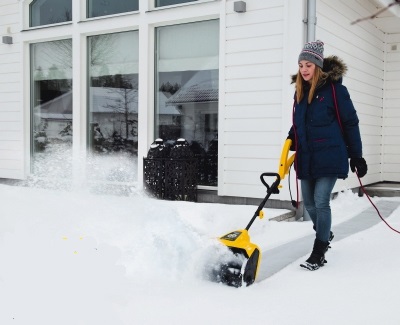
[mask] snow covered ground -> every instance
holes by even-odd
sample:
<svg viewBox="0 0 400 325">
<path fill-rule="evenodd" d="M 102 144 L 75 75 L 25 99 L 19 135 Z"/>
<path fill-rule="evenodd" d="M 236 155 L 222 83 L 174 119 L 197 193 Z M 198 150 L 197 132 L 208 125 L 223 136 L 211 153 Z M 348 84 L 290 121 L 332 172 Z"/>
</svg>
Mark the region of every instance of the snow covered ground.
<svg viewBox="0 0 400 325">
<path fill-rule="evenodd" d="M 1 208 L 0 223 L 0 324 L 40 325 L 217 324 L 393 324 L 400 324 L 398 305 L 400 298 L 400 235 L 392 231 L 382 222 L 367 230 L 333 243 L 327 257 L 329 263 L 319 271 L 311 272 L 298 267 L 306 255 L 272 276 L 248 287 L 234 288 L 206 281 L 203 274 L 213 255 L 219 253 L 215 238 L 229 232 L 246 226 L 257 207 L 154 200 L 139 194 L 128 197 L 93 195 L 83 192 L 64 192 L 14 186 L 0 185 Z M 251 239 L 264 251 L 312 233 L 310 222 L 276 222 L 266 220 L 283 212 L 279 210 L 265 209 L 266 218 L 255 221 L 250 231 Z M 334 225 L 347 220 L 370 206 L 366 198 L 361 198 L 349 191 L 344 191 L 332 203 Z M 386 220 L 396 229 L 400 229 L 400 208 Z"/>
</svg>

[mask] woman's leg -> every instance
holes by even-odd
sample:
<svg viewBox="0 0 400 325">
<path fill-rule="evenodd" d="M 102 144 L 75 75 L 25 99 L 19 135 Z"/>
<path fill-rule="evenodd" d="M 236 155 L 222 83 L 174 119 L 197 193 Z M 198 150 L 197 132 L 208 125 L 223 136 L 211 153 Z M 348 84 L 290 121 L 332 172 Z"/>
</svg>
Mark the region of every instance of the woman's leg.
<svg viewBox="0 0 400 325">
<path fill-rule="evenodd" d="M 312 221 L 317 234 L 318 239 L 325 242 L 329 241 L 331 225 L 331 218 L 330 199 L 331 193 L 337 179 L 336 177 L 323 177 L 316 179 L 301 180 L 301 187 L 304 205 Z"/>
<path fill-rule="evenodd" d="M 299 265 L 310 270 L 315 270 L 322 266 L 326 263 L 325 254 L 329 244 L 329 240 L 331 232 L 331 218 L 330 199 L 331 193 L 337 179 L 336 177 L 323 177 L 311 180 L 302 180 L 301 185 L 305 208 L 306 208 L 314 224 L 314 229 L 316 229 L 316 236 L 312 252 L 309 258 L 302 264 Z"/>
<path fill-rule="evenodd" d="M 315 180 L 314 195 L 315 208 L 316 218 L 315 227 L 316 225 L 316 236 L 320 241 L 325 242 L 329 241 L 331 226 L 332 219 L 331 215 L 330 200 L 332 191 L 337 179 L 336 177 L 322 177 Z"/>
<path fill-rule="evenodd" d="M 303 200 L 305 208 L 307 211 L 313 223 L 315 229 L 317 220 L 317 215 L 314 197 L 315 189 L 315 183 L 316 183 L 314 179 L 308 179 L 306 180 L 301 180 L 301 187 Z"/>
</svg>

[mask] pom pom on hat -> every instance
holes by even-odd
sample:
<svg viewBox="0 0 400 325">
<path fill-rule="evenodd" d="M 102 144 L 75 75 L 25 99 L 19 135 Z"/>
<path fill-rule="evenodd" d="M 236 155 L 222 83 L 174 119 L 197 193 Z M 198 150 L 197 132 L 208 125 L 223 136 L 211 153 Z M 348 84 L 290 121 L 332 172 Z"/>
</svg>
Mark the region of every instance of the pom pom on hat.
<svg viewBox="0 0 400 325">
<path fill-rule="evenodd" d="M 324 50 L 324 44 L 322 41 L 318 40 L 313 42 L 309 42 L 304 45 L 304 47 L 299 56 L 298 61 L 299 62 L 302 60 L 306 60 L 311 62 L 315 64 L 321 68 L 323 68 L 323 62 L 324 58 L 323 54 Z"/>
</svg>

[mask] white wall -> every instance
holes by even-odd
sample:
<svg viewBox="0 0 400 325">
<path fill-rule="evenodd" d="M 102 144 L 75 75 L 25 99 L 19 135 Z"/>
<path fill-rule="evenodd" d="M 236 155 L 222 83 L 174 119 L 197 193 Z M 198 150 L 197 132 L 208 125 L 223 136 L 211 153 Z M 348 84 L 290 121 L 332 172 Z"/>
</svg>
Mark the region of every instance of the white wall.
<svg viewBox="0 0 400 325">
<path fill-rule="evenodd" d="M 223 183 L 219 182 L 219 195 L 225 195 L 251 197 L 261 197 L 265 195 L 259 177 L 262 172 L 277 172 L 281 149 L 291 124 L 290 120 L 292 91 L 286 91 L 290 85 L 290 74 L 296 72 L 298 51 L 303 43 L 303 1 L 290 2 L 282 0 L 261 1 L 257 0 L 247 0 L 247 13 L 237 13 L 233 11 L 233 0 L 228 0 L 226 4 L 226 42 L 224 59 L 225 79 L 225 91 L 224 106 L 220 105 L 220 111 L 223 110 L 223 148 L 220 152 L 220 161 Z M 295 59 L 291 54 L 296 52 Z"/>
<path fill-rule="evenodd" d="M 383 145 L 384 151 L 382 173 L 382 180 L 400 182 L 400 97 L 400 34 L 391 34 L 386 37 L 387 44 L 386 47 L 387 52 L 386 56 L 384 106 L 385 108 L 383 122 Z"/>
<path fill-rule="evenodd" d="M 358 18 L 370 15 L 377 10 L 366 1 L 356 1 L 340 0 L 334 1 L 322 0 L 317 2 L 317 21 L 316 38 L 322 40 L 325 44 L 325 56 L 336 55 L 344 60 L 348 67 L 348 71 L 343 83 L 349 91 L 360 120 L 360 127 L 363 145 L 363 153 L 368 165 L 368 174 L 361 180 L 365 184 L 382 181 L 381 173 L 383 157 L 383 95 L 383 90 L 385 50 L 385 35 L 376 28 L 370 20 L 353 25 L 350 24 Z M 336 190 L 359 186 L 357 178 L 350 172 L 349 178 L 344 181 L 339 181 L 336 186 Z"/>
<path fill-rule="evenodd" d="M 10 178 L 19 179 L 23 178 L 24 153 L 23 148 L 23 116 L 21 94 L 21 50 L 19 27 L 19 6 L 17 0 L 2 0 L 0 3 L 0 37 L 5 36 L 11 36 L 13 39 L 13 44 L 6 44 L 0 43 L 0 178 Z"/>
</svg>

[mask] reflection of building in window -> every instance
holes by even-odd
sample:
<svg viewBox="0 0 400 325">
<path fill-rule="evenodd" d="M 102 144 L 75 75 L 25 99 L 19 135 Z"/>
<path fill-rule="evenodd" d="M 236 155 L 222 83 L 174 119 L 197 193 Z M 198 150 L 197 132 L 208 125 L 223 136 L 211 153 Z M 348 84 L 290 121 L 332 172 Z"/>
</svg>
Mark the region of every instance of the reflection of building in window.
<svg viewBox="0 0 400 325">
<path fill-rule="evenodd" d="M 40 126 L 45 120 L 46 124 L 46 134 L 49 140 L 54 139 L 62 139 L 63 134 L 61 133 L 72 121 L 72 93 L 73 92 L 69 91 L 45 103 L 35 107 L 33 115 L 33 121 L 34 129 L 41 131 Z"/>
<path fill-rule="evenodd" d="M 88 139 L 90 151 L 98 153 L 124 152 L 130 154 L 137 154 L 138 129 L 138 31 L 133 32 L 125 32 L 92 36 L 88 38 L 89 54 L 89 72 Z M 121 8 L 128 5 L 128 1 L 108 1 L 104 2 L 92 1 L 88 4 L 94 8 Z M 129 4 L 138 3 L 130 0 Z M 101 136 L 98 135 L 101 130 Z"/>
<path fill-rule="evenodd" d="M 175 140 L 179 138 L 181 133 L 181 127 L 182 121 L 181 110 L 178 106 L 166 105 L 168 98 L 163 92 L 159 92 L 158 96 L 159 102 L 158 122 L 159 128 L 159 137 L 164 138 L 162 139 L 169 140 L 173 139 Z"/>
<path fill-rule="evenodd" d="M 138 102 L 137 98 L 138 94 L 138 89 L 90 87 L 90 95 L 92 99 L 90 108 L 91 120 L 99 125 L 105 137 L 111 137 L 116 130 L 123 138 L 137 141 L 137 130 Z"/>
<path fill-rule="evenodd" d="M 169 98 L 165 102 L 166 107 L 173 106 L 179 113 L 181 117 L 179 121 L 180 132 L 178 137 L 182 137 L 190 141 L 195 141 L 201 143 L 207 149 L 209 142 L 217 137 L 218 133 L 218 71 L 211 73 L 208 71 L 198 71 L 174 94 Z M 163 107 L 160 102 L 160 111 Z M 160 120 L 160 126 L 162 125 Z"/>
</svg>

